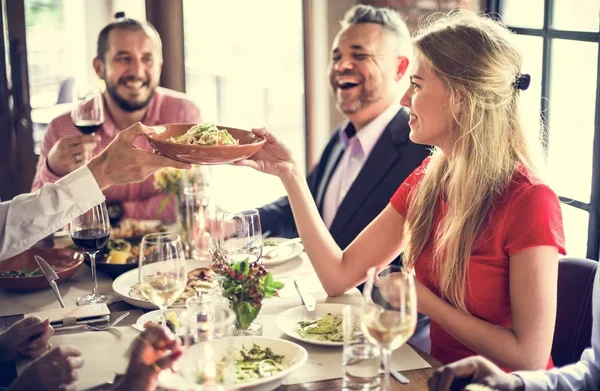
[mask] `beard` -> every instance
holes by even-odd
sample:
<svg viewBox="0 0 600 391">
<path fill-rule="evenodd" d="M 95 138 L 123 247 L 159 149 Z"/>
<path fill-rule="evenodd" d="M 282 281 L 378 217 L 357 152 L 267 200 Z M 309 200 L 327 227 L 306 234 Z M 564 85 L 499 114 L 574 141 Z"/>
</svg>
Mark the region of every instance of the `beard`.
<svg viewBox="0 0 600 391">
<path fill-rule="evenodd" d="M 353 114 L 358 112 L 372 104 L 378 102 L 380 97 L 377 90 L 370 90 L 366 88 L 362 85 L 358 96 L 348 97 L 346 98 L 340 97 L 336 100 L 336 104 L 338 108 L 342 113 L 347 114 Z"/>
<path fill-rule="evenodd" d="M 155 93 L 156 87 L 150 89 L 147 98 L 142 101 L 131 101 L 124 98 L 118 93 L 118 88 L 119 84 L 124 84 L 131 80 L 135 80 L 135 78 L 125 78 L 123 79 L 119 79 L 116 84 L 112 84 L 106 83 L 106 89 L 108 93 L 111 97 L 116 103 L 121 110 L 128 112 L 133 112 L 146 108 Z M 145 84 L 150 82 L 146 81 Z"/>
</svg>

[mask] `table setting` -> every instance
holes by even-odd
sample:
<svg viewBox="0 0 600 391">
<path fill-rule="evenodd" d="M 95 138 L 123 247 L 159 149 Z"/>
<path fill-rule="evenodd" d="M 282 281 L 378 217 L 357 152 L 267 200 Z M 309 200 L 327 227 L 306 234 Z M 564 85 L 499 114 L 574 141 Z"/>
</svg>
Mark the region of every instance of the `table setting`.
<svg viewBox="0 0 600 391">
<path fill-rule="evenodd" d="M 425 353 L 417 351 L 405 343 L 414 331 L 416 320 L 416 298 L 402 297 L 401 311 L 390 307 L 371 294 L 374 276 L 370 276 L 370 290 L 364 294 L 354 288 L 337 297 L 329 297 L 323 289 L 299 238 L 270 237 L 261 230 L 259 213 L 253 209 L 237 212 L 215 212 L 212 204 L 206 201 L 206 189 L 195 187 L 190 174 L 186 183 L 169 183 L 180 174 L 155 175 L 162 189 L 178 193 L 166 200 L 175 200 L 179 215 L 176 226 L 165 226 L 159 222 L 123 221 L 121 227 L 112 227 L 105 204 L 100 204 L 73 220 L 66 231 L 56 233 L 50 242 L 52 248 L 34 248 L 0 265 L 0 329 L 4 330 L 17 320 L 30 315 L 48 318 L 55 329 L 51 342 L 54 346 L 71 345 L 82 352 L 85 364 L 78 372 L 77 390 L 107 390 L 127 367 L 129 345 L 149 323 L 162 324 L 182 339 L 184 351 L 175 371 L 163 370 L 159 376 L 160 389 L 181 390 L 309 390 L 352 388 L 392 390 L 423 389 L 437 362 Z M 189 137 L 186 126 L 166 126 L 148 139 L 162 153 L 194 163 L 221 164 L 221 160 L 234 161 L 261 147 L 264 141 L 232 129 L 231 134 L 250 147 L 232 146 L 220 157 L 206 146 L 192 145 L 194 153 L 186 155 L 186 144 L 173 149 L 173 137 Z M 15 363 L 16 374 L 20 374 L 29 362 L 23 359 Z"/>
</svg>

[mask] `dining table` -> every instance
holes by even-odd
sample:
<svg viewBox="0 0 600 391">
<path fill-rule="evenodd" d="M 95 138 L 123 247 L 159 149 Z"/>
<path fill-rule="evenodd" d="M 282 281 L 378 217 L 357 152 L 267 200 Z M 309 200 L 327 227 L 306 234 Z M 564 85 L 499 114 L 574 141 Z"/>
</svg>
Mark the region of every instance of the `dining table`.
<svg viewBox="0 0 600 391">
<path fill-rule="evenodd" d="M 331 303 L 359 305 L 362 299 L 360 292 L 356 287 L 337 297 L 328 297 L 322 286 L 305 252 L 294 258 L 269 268 L 275 279 L 285 283 L 278 296 L 265 300 L 260 312 L 259 319 L 263 326 L 263 336 L 285 339 L 303 346 L 308 352 L 308 361 L 284 379 L 276 391 L 312 391 L 341 390 L 343 386 L 342 347 L 319 346 L 290 338 L 277 327 L 276 317 L 287 309 L 303 305 L 301 298 L 294 286 L 294 278 L 303 285 L 303 289 L 314 296 L 318 307 L 320 303 Z M 74 346 L 82 352 L 85 364 L 78 372 L 77 389 L 91 391 L 110 390 L 126 368 L 128 347 L 140 332 L 135 326 L 138 318 L 150 310 L 133 306 L 116 295 L 117 300 L 109 304 L 112 321 L 128 310 L 129 315 L 117 325 L 105 331 L 63 330 L 57 329 L 50 342 L 55 346 L 64 344 Z M 428 380 L 439 363 L 436 359 L 409 344 L 406 344 L 392 353 L 391 368 L 397 370 L 410 380 L 408 384 L 403 384 L 391 379 L 391 390 L 396 391 L 426 390 Z M 53 291 L 49 288 L 37 291 L 19 292 L 0 290 L 0 331 L 4 331 L 26 314 L 60 307 Z M 91 268 L 84 264 L 70 279 L 59 284 L 59 288 L 67 306 L 75 306 L 77 297 L 92 290 Z M 0 366 L 0 387 L 5 387 L 28 366 L 29 361 L 20 359 L 13 363 Z M 112 277 L 103 273 L 98 273 L 99 292 L 112 292 Z M 66 247 L 71 240 L 67 237 L 54 241 L 57 247 Z"/>
</svg>

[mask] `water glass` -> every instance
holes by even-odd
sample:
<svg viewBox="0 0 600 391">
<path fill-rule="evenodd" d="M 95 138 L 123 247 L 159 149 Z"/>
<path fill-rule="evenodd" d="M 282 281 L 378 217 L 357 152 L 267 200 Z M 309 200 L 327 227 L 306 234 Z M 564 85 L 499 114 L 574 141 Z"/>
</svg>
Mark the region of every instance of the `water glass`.
<svg viewBox="0 0 600 391">
<path fill-rule="evenodd" d="M 361 326 L 360 307 L 349 305 L 343 308 L 343 390 L 379 390 L 381 385 L 380 374 L 380 349 L 376 346 L 370 343 L 362 331 Z"/>
<path fill-rule="evenodd" d="M 225 385 L 232 384 L 235 380 L 235 358 L 233 346 L 233 332 L 235 320 L 235 316 L 229 306 L 218 300 L 204 300 L 198 299 L 188 309 L 184 317 L 185 336 L 184 340 L 185 352 L 179 363 L 180 372 L 188 384 L 201 386 L 205 390 L 220 390 Z"/>
<path fill-rule="evenodd" d="M 227 262 L 231 264 L 239 261 L 246 260 L 250 263 L 258 262 L 262 256 L 263 242 L 261 225 L 259 213 L 256 209 L 250 209 L 235 213 L 231 213 L 225 212 L 221 221 L 220 238 L 220 248 Z"/>
<path fill-rule="evenodd" d="M 195 190 L 192 188 L 185 188 L 183 192 L 185 212 L 183 216 L 184 233 L 185 237 L 183 239 L 185 247 L 186 258 L 200 260 L 209 260 L 210 256 L 209 252 L 211 243 L 210 235 L 207 229 L 207 222 L 214 220 L 214 211 L 211 205 L 207 192 Z"/>
</svg>

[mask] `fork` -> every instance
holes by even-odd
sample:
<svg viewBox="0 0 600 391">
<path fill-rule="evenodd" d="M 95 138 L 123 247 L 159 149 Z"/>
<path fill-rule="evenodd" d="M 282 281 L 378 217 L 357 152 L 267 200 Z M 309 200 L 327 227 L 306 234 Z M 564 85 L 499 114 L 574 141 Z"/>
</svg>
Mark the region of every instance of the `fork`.
<svg viewBox="0 0 600 391">
<path fill-rule="evenodd" d="M 105 325 L 99 326 L 92 326 L 88 324 L 84 324 L 83 326 L 85 330 L 92 331 L 104 331 L 110 328 L 115 326 L 122 320 L 130 314 L 130 312 L 128 311 L 116 319 L 111 323 Z"/>
</svg>

